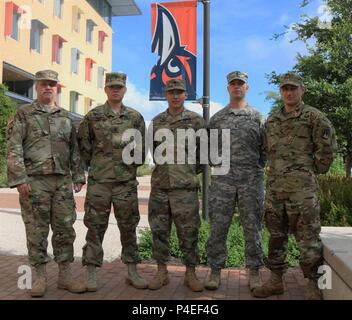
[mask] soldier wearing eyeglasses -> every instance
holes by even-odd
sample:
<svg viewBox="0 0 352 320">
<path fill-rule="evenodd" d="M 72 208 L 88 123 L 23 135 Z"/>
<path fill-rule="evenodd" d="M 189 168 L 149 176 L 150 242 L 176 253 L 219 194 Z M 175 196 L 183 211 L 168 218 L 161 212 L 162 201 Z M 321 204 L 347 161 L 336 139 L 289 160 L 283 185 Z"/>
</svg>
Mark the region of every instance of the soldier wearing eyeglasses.
<svg viewBox="0 0 352 320">
<path fill-rule="evenodd" d="M 36 271 L 36 278 L 32 285 L 31 296 L 39 297 L 44 295 L 47 287 L 46 265 L 50 260 L 47 252 L 49 224 L 53 230 L 52 242 L 54 257 L 59 266 L 59 272 L 58 287 L 76 293 L 86 292 L 85 286 L 73 278 L 70 269 L 70 263 L 74 261 L 73 244 L 76 235 L 73 226 L 76 219 L 75 204 L 72 190 L 79 192 L 85 182 L 85 176 L 81 166 L 75 128 L 68 112 L 56 105 L 58 73 L 49 69 L 35 73 L 35 89 L 37 93 L 37 98 L 33 103 L 20 107 L 12 120 L 8 123 L 7 132 L 7 154 L 8 182 L 11 188 L 18 188 L 21 213 L 25 226 L 29 261 Z"/>
</svg>

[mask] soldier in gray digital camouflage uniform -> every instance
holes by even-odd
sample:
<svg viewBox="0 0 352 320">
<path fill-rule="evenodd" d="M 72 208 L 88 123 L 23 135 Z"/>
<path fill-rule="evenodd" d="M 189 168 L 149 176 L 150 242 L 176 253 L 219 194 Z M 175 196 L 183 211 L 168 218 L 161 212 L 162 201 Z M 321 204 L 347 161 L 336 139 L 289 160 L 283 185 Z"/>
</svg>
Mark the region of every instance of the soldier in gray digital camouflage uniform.
<svg viewBox="0 0 352 320">
<path fill-rule="evenodd" d="M 175 224 L 180 245 L 183 255 L 183 260 L 186 266 L 186 271 L 184 284 L 194 291 L 203 291 L 203 286 L 196 276 L 195 268 L 199 262 L 197 243 L 200 222 L 198 192 L 198 183 L 197 174 L 201 172 L 200 158 L 200 140 L 196 138 L 195 150 L 185 148 L 185 159 L 188 159 L 189 152 L 196 151 L 196 158 L 194 163 L 186 160 L 183 164 L 178 162 L 177 153 L 182 143 L 176 138 L 180 131 L 191 129 L 195 131 L 203 129 L 206 137 L 205 124 L 203 118 L 196 113 L 185 109 L 184 104 L 187 94 L 184 81 L 171 79 L 167 82 L 165 88 L 165 94 L 168 104 L 168 109 L 158 115 L 152 120 L 153 130 L 153 154 L 156 165 L 152 173 L 151 182 L 151 192 L 149 202 L 149 213 L 148 218 L 153 238 L 153 256 L 158 265 L 158 271 L 149 284 L 150 289 L 159 289 L 169 282 L 166 265 L 169 257 L 169 239 L 172 222 Z M 162 143 L 155 137 L 162 130 L 168 130 L 172 135 L 172 140 L 167 147 L 174 157 L 174 163 L 160 164 L 158 157 L 155 153 Z"/>
<path fill-rule="evenodd" d="M 316 175 L 328 172 L 337 148 L 334 128 L 325 115 L 318 110 L 305 104 L 302 100 L 304 89 L 302 78 L 294 73 L 286 73 L 280 77 L 280 92 L 284 106 L 270 115 L 265 124 L 265 146 L 268 157 L 268 172 L 265 202 L 265 221 L 270 233 L 268 266 L 271 270 L 270 279 L 260 287 L 256 288 L 253 293 L 255 297 L 266 297 L 284 292 L 282 276 L 287 269 L 286 257 L 287 253 L 288 233 L 293 233 L 300 248 L 300 265 L 304 275 L 308 280 L 306 299 L 321 299 L 320 291 L 317 285 L 318 273 L 318 268 L 322 263 L 322 244 L 319 235 L 321 229 L 320 218 L 320 209 L 318 197 L 318 185 Z"/>
<path fill-rule="evenodd" d="M 126 75 L 122 73 L 106 73 L 105 92 L 107 96 L 107 102 L 103 105 L 98 106 L 87 113 L 79 128 L 78 140 L 82 158 L 89 168 L 89 173 L 85 209 L 84 223 L 87 227 L 86 243 L 83 249 L 82 264 L 87 266 L 86 275 L 86 285 L 88 291 L 97 291 L 96 267 L 101 267 L 103 262 L 103 238 L 108 226 L 109 218 L 112 204 L 118 225 L 122 247 L 122 261 L 128 266 L 128 275 L 125 282 L 139 289 L 147 289 L 147 282 L 137 273 L 137 265 L 140 261 L 137 244 L 136 229 L 140 219 L 138 204 L 136 171 L 138 166 L 143 164 L 145 157 L 144 147 L 145 123 L 141 114 L 132 108 L 125 106 L 122 101 L 126 91 Z M 126 164 L 123 158 L 123 152 L 128 143 L 123 140 L 123 134 L 129 129 L 133 129 L 141 134 L 142 140 L 137 146 L 141 151 L 141 158 L 138 163 Z"/>
<path fill-rule="evenodd" d="M 85 292 L 85 285 L 80 283 L 73 279 L 70 269 L 70 263 L 74 260 L 73 249 L 73 244 L 76 235 L 73 226 L 76 219 L 75 205 L 72 187 L 73 181 L 75 191 L 79 192 L 85 181 L 84 172 L 81 168 L 75 129 L 67 111 L 57 106 L 55 102 L 57 94 L 58 73 L 50 69 L 36 72 L 35 79 L 35 89 L 37 93 L 37 99 L 32 104 L 21 106 L 7 126 L 7 154 L 8 182 L 11 188 L 16 187 L 19 193 L 22 217 L 25 225 L 29 260 L 36 270 L 36 279 L 32 285 L 31 294 L 34 298 L 44 296 L 47 287 L 46 264 L 50 259 L 47 254 L 48 236 L 50 224 L 53 232 L 52 241 L 55 261 L 59 264 L 59 272 L 58 287 L 77 293 Z"/>
<path fill-rule="evenodd" d="M 225 266 L 227 255 L 226 243 L 228 231 L 234 215 L 235 208 L 237 204 L 245 240 L 245 252 L 246 266 L 249 270 L 249 285 L 251 290 L 260 285 L 259 268 L 263 266 L 263 253 L 261 236 L 264 194 L 263 187 L 263 171 L 266 161 L 263 145 L 263 119 L 261 114 L 247 103 L 245 97 L 248 87 L 248 75 L 238 70 L 227 74 L 228 89 L 230 100 L 229 104 L 210 119 L 209 130 L 218 128 L 220 137 L 222 129 L 230 129 L 230 170 L 226 175 L 212 176 L 209 194 L 209 213 L 211 230 L 207 245 L 208 264 L 211 268 L 211 272 L 205 282 L 205 288 L 212 290 L 218 289 L 220 282 L 220 272 Z"/>
</svg>

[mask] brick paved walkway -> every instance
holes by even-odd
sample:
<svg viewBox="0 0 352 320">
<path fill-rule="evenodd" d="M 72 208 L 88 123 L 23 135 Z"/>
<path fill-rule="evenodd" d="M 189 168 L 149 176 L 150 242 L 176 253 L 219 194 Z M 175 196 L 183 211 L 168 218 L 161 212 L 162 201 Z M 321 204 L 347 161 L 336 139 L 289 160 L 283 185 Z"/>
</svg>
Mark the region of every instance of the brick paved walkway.
<svg viewBox="0 0 352 320">
<path fill-rule="evenodd" d="M 48 275 L 48 291 L 43 299 L 48 300 L 168 300 L 249 300 L 254 299 L 250 293 L 247 284 L 247 272 L 244 268 L 233 269 L 235 268 L 224 269 L 221 274 L 222 282 L 218 291 L 204 291 L 200 293 L 194 293 L 189 290 L 183 284 L 183 277 L 185 269 L 182 265 L 169 265 L 170 283 L 159 290 L 154 291 L 150 290 L 138 290 L 130 286 L 126 285 L 124 280 L 126 273 L 125 265 L 119 261 L 115 261 L 111 263 L 105 263 L 102 268 L 98 270 L 98 291 L 93 293 L 76 294 L 72 294 L 64 290 L 57 289 L 57 272 L 58 270 L 56 262 L 50 262 L 47 267 Z M 18 267 L 22 265 L 27 265 L 28 261 L 26 256 L 0 256 L 0 300 L 25 300 L 32 299 L 26 290 L 20 290 L 17 285 L 17 281 L 21 274 L 17 273 Z M 305 286 L 305 280 L 299 269 L 292 268 L 284 275 L 285 294 L 271 297 L 267 300 L 300 300 L 304 299 Z M 142 263 L 138 267 L 142 276 L 150 280 L 156 271 L 156 265 L 151 263 Z M 79 261 L 75 261 L 72 266 L 74 277 L 83 281 L 84 270 Z M 197 274 L 201 280 L 204 280 L 210 270 L 204 266 L 197 268 Z M 261 276 L 264 281 L 269 277 L 269 271 L 265 269 L 261 271 Z"/>
</svg>

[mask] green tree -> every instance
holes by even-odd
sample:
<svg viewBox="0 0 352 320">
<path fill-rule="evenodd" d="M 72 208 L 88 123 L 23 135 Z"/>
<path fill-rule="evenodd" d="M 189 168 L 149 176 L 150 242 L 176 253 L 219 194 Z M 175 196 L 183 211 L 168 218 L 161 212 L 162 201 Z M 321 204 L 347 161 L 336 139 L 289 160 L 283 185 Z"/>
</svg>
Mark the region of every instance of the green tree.
<svg viewBox="0 0 352 320">
<path fill-rule="evenodd" d="M 326 0 L 326 4 L 330 10 L 331 17 L 332 19 L 330 23 L 322 23 L 318 17 L 310 17 L 303 15 L 300 21 L 293 26 L 293 29 L 296 33 L 298 37 L 294 40 L 301 40 L 306 44 L 308 51 L 307 55 L 297 55 L 297 63 L 292 69 L 304 78 L 306 90 L 304 97 L 306 103 L 315 107 L 326 113 L 328 117 L 332 122 L 336 130 L 339 148 L 344 160 L 346 176 L 351 176 L 352 160 L 352 47 L 352 0 Z M 270 83 L 277 83 L 278 75 L 274 72 L 268 76 Z M 272 98 L 274 107 L 277 107 L 278 101 Z M 307 5 L 311 0 L 304 0 L 302 6 Z M 276 39 L 279 35 L 274 36 Z"/>
<path fill-rule="evenodd" d="M 266 91 L 266 96 L 265 100 L 270 101 L 271 101 L 272 105 L 271 110 L 269 114 L 270 114 L 281 108 L 283 105 L 283 103 L 280 96 L 277 92 L 273 91 L 268 91 L 267 93 Z M 268 77 L 270 82 L 273 83 L 273 82 L 269 76 L 266 77 Z"/>
<path fill-rule="evenodd" d="M 5 95 L 6 87 L 0 83 L 0 185 L 3 185 L 5 183 L 6 161 L 6 129 L 8 120 L 14 115 L 16 108 L 15 104 L 10 98 Z"/>
</svg>

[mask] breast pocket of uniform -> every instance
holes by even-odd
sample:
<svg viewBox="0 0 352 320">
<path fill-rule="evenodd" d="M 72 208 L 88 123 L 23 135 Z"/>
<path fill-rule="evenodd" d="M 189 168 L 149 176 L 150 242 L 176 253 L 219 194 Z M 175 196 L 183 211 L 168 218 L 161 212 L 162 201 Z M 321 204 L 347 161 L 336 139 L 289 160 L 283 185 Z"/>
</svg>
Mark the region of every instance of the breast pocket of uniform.
<svg viewBox="0 0 352 320">
<path fill-rule="evenodd" d="M 49 134 L 49 130 L 47 126 L 47 119 L 41 116 L 37 115 L 33 115 L 33 116 L 27 126 L 27 135 L 31 140 L 35 140 L 39 139 L 44 136 Z"/>
<path fill-rule="evenodd" d="M 44 131 L 43 133 L 43 130 L 39 128 L 30 128 L 28 136 L 32 139 L 35 140 L 39 139 L 46 135 Z"/>
<path fill-rule="evenodd" d="M 108 130 L 107 126 L 103 123 L 95 123 L 93 126 L 94 136 L 95 134 L 96 140 L 100 141 L 106 139 L 108 134 Z"/>
<path fill-rule="evenodd" d="M 68 142 L 70 141 L 71 130 L 69 129 L 60 129 L 58 132 L 58 140 Z"/>
<path fill-rule="evenodd" d="M 246 137 L 243 137 L 249 142 L 255 144 L 260 143 L 260 134 L 259 125 L 257 122 L 253 121 L 245 121 L 243 124 L 244 126 L 242 130 L 244 132 L 245 132 Z"/>
<path fill-rule="evenodd" d="M 171 128 L 174 132 L 175 133 L 179 132 L 182 133 L 188 130 L 189 129 L 193 129 L 193 124 L 191 119 L 183 119 L 176 122 L 171 125 Z"/>
<path fill-rule="evenodd" d="M 303 139 L 306 140 L 311 138 L 312 133 L 312 129 L 307 121 L 298 121 L 295 125 L 294 136 L 299 139 Z"/>
<path fill-rule="evenodd" d="M 55 121 L 51 123 L 50 128 L 52 133 L 56 132 L 57 138 L 60 141 L 70 142 L 71 133 L 71 131 L 76 129 L 72 126 L 70 119 L 66 118 L 57 118 L 59 119 L 55 119 Z"/>
</svg>

